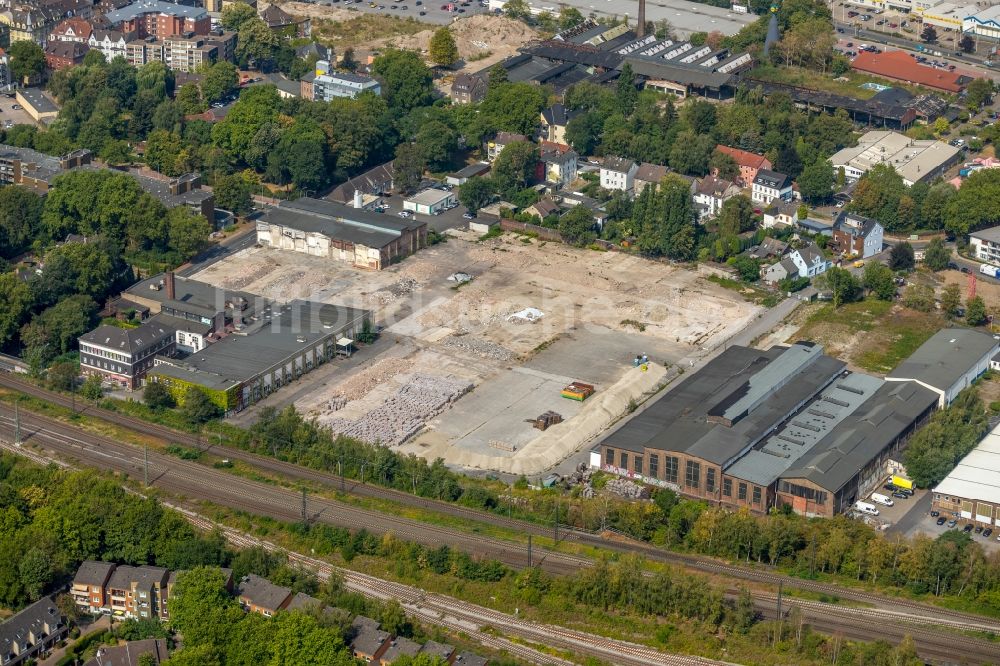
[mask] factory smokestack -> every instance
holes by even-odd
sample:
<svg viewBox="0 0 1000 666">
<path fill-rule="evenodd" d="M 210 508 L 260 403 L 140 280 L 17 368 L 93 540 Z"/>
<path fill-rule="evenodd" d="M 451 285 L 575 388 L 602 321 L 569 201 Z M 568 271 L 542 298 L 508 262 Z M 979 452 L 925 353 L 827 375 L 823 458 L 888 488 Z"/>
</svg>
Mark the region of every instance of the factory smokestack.
<svg viewBox="0 0 1000 666">
<path fill-rule="evenodd" d="M 638 17 L 637 36 L 641 38 L 645 36 L 646 25 L 645 12 L 645 0 L 639 0 Z"/>
</svg>

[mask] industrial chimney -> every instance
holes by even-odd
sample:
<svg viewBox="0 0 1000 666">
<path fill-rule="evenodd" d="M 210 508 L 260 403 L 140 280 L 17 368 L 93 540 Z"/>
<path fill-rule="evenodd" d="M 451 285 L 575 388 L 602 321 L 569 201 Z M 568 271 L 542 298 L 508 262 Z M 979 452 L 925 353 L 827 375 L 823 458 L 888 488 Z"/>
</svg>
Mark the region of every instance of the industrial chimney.
<svg viewBox="0 0 1000 666">
<path fill-rule="evenodd" d="M 165 273 L 165 281 L 166 295 L 168 300 L 175 300 L 175 277 L 173 271 L 169 271 Z"/>
<path fill-rule="evenodd" d="M 637 35 L 640 39 L 645 36 L 646 25 L 645 10 L 645 0 L 639 0 L 638 17 Z"/>
</svg>

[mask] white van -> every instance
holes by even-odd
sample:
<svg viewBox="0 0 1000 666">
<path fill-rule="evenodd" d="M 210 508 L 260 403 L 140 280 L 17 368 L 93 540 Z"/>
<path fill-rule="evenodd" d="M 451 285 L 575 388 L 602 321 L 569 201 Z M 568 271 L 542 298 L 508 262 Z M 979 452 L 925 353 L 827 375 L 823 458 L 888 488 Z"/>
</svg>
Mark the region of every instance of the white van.
<svg viewBox="0 0 1000 666">
<path fill-rule="evenodd" d="M 893 500 L 888 497 L 882 494 L 876 493 L 871 494 L 871 500 L 872 502 L 886 506 L 893 506 L 894 504 Z"/>
<path fill-rule="evenodd" d="M 879 510 L 872 504 L 860 501 L 857 501 L 854 507 L 856 511 L 870 515 L 879 516 Z"/>
</svg>

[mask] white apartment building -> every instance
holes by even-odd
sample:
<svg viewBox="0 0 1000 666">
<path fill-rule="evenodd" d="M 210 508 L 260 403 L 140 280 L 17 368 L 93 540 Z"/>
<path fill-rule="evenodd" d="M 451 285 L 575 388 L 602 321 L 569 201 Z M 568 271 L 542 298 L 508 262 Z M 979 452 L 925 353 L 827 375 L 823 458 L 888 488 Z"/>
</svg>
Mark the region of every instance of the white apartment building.
<svg viewBox="0 0 1000 666">
<path fill-rule="evenodd" d="M 633 191 L 635 175 L 638 170 L 638 164 L 632 159 L 609 156 L 604 159 L 600 172 L 600 186 L 605 190 Z"/>
</svg>

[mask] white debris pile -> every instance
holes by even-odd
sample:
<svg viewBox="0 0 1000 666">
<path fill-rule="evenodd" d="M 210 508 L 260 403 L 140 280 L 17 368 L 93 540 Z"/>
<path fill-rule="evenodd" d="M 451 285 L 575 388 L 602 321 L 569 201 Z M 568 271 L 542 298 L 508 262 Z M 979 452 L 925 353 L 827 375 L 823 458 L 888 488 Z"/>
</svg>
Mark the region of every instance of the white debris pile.
<svg viewBox="0 0 1000 666">
<path fill-rule="evenodd" d="M 446 280 L 458 283 L 464 283 L 472 280 L 472 276 L 467 273 L 463 272 L 457 272 L 448 276 Z"/>
<path fill-rule="evenodd" d="M 341 395 L 336 395 L 328 400 L 327 405 L 327 409 L 332 412 L 333 411 L 338 411 L 346 406 L 348 400 L 345 396 Z"/>
<path fill-rule="evenodd" d="M 648 499 L 650 495 L 648 487 L 637 484 L 627 479 L 615 478 L 608 481 L 605 486 L 606 491 L 627 499 Z"/>
<path fill-rule="evenodd" d="M 419 289 L 420 283 L 415 279 L 408 277 L 404 277 L 396 282 L 371 294 L 369 298 L 374 300 L 382 305 L 386 305 Z"/>
<path fill-rule="evenodd" d="M 537 308 L 529 307 L 508 316 L 507 321 L 515 323 L 533 323 L 543 317 L 544 313 Z"/>
<path fill-rule="evenodd" d="M 516 358 L 516 354 L 503 346 L 494 342 L 466 336 L 451 336 L 444 340 L 442 344 L 450 348 L 468 352 L 484 358 L 505 362 L 511 361 Z"/>
<path fill-rule="evenodd" d="M 377 386 L 392 379 L 397 375 L 410 370 L 413 364 L 412 360 L 404 358 L 395 357 L 380 359 L 365 369 L 360 371 L 337 386 L 335 390 L 335 396 L 342 396 L 348 401 L 361 399 Z"/>
<path fill-rule="evenodd" d="M 336 419 L 327 420 L 326 424 L 333 432 L 367 442 L 392 446 L 401 444 L 420 430 L 427 421 L 474 387 L 468 380 L 416 374 L 379 407 L 369 412 L 358 420 Z"/>
</svg>

